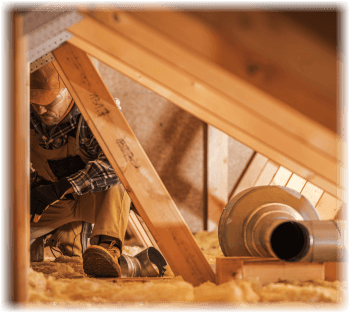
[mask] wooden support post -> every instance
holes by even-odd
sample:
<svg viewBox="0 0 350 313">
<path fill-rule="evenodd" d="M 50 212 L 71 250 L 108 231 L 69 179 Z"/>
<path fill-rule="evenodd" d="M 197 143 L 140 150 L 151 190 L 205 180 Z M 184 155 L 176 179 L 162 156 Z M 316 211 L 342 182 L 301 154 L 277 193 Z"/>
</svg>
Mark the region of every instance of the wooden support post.
<svg viewBox="0 0 350 313">
<path fill-rule="evenodd" d="M 228 199 L 228 136 L 213 126 L 208 125 L 208 137 L 207 139 L 208 143 L 207 147 L 208 153 L 207 161 L 208 159 L 207 169 L 208 173 L 207 177 L 208 177 L 208 217 L 214 224 L 218 224 L 221 214 L 227 203 Z M 214 230 L 209 228 L 208 231 Z"/>
<path fill-rule="evenodd" d="M 121 112 L 115 104 L 113 99 L 93 65 L 88 55 L 83 51 L 68 43 L 66 43 L 53 52 L 56 60 L 54 64 L 85 119 L 111 164 L 130 196 L 138 212 L 155 238 L 162 253 L 175 274 L 180 275 L 195 286 L 207 281 L 215 282 L 215 275 L 196 242 L 193 236 L 151 163 Z"/>
<path fill-rule="evenodd" d="M 23 25 L 22 16 L 18 11 L 13 14 L 13 51 L 14 51 L 12 68 L 13 86 L 13 102 L 12 106 L 14 115 L 12 137 L 13 135 L 13 166 L 12 170 L 13 192 L 12 223 L 12 257 L 13 283 L 12 300 L 16 302 L 22 302 L 27 300 L 28 292 L 28 283 L 27 272 L 29 268 L 29 223 L 29 187 L 30 181 L 29 174 L 30 168 L 29 153 L 30 149 L 29 126 L 29 64 L 27 61 L 27 44 L 26 39 L 23 35 Z"/>
</svg>

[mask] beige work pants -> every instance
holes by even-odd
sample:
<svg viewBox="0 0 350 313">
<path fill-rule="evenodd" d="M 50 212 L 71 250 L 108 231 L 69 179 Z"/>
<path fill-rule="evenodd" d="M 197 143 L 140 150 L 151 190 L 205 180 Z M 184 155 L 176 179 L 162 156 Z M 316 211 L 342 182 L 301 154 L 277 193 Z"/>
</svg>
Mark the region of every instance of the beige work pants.
<svg viewBox="0 0 350 313">
<path fill-rule="evenodd" d="M 106 235 L 117 238 L 123 243 L 128 221 L 130 206 L 130 198 L 122 184 L 118 183 L 116 186 L 106 191 L 94 193 L 88 193 L 82 196 L 74 195 L 75 200 L 62 199 L 44 211 L 42 216 L 38 223 L 30 223 L 30 238 L 34 239 L 44 235 L 61 226 L 70 222 L 77 221 L 85 221 L 95 224 L 93 230 L 91 237 L 99 235 Z M 31 161 L 34 169 L 38 171 L 38 174 L 48 180 L 55 181 L 56 179 L 48 165 L 47 160 L 52 159 L 59 159 L 77 154 L 75 148 L 75 139 L 70 136 L 68 142 L 64 147 L 54 150 L 47 150 L 40 147 L 33 133 L 31 136 Z M 80 155 L 85 163 L 88 161 L 84 155 Z"/>
</svg>

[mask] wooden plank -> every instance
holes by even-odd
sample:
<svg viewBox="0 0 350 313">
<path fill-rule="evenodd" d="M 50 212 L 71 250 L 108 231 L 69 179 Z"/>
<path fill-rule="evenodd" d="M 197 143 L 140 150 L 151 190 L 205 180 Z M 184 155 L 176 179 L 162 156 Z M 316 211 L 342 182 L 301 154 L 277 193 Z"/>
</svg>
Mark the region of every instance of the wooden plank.
<svg viewBox="0 0 350 313">
<path fill-rule="evenodd" d="M 277 260 L 261 258 L 241 257 L 218 257 L 216 260 L 216 283 L 221 284 L 229 281 L 233 279 L 252 280 L 257 280 L 263 284 L 273 283 L 286 280 L 292 281 L 296 280 L 303 281 L 321 279 L 319 280 L 324 280 L 325 276 L 324 263 L 300 262 L 284 262 Z"/>
<path fill-rule="evenodd" d="M 207 164 L 208 178 L 208 215 L 210 220 L 216 224 L 218 224 L 221 214 L 227 203 L 228 199 L 228 136 L 213 126 L 208 125 L 208 150 Z"/>
<path fill-rule="evenodd" d="M 336 173 L 337 163 L 335 155 L 329 156 L 326 151 L 322 151 L 304 138 L 309 138 L 313 142 L 315 137 L 306 136 L 297 137 L 285 131 L 281 131 L 279 126 L 267 121 L 244 107 L 240 101 L 227 97 L 223 92 L 213 88 L 207 82 L 198 78 L 193 74 L 183 70 L 165 59 L 165 55 L 159 56 L 140 46 L 131 39 L 126 38 L 110 28 L 90 18 L 86 18 L 68 30 L 76 35 L 69 41 L 106 63 L 181 107 L 197 117 L 223 131 L 282 165 L 288 168 L 335 195 L 337 194 L 337 177 Z M 332 139 L 328 140 L 324 135 L 321 141 L 315 140 L 315 142 L 330 142 L 333 147 L 336 141 L 336 135 L 329 134 Z M 258 95 L 253 103 L 260 102 Z M 339 193 L 339 197 L 343 197 L 343 193 Z M 327 151 L 337 151 L 332 148 Z M 105 36 L 100 36 L 101 32 Z M 316 136 L 320 135 L 316 132 Z"/>
<path fill-rule="evenodd" d="M 256 181 L 254 185 L 255 186 L 261 186 L 270 185 L 270 184 L 278 169 L 278 165 L 275 163 L 271 161 L 268 161 L 265 165 L 265 166 L 260 175 Z"/>
<path fill-rule="evenodd" d="M 346 276 L 347 264 L 346 262 L 325 262 L 325 279 L 326 281 L 330 281 L 332 282 L 338 280 L 338 281 L 342 281 L 346 280 Z"/>
<path fill-rule="evenodd" d="M 286 186 L 289 180 L 292 175 L 292 172 L 282 166 L 280 166 L 272 181 L 270 185 Z"/>
<path fill-rule="evenodd" d="M 12 301 L 17 302 L 23 302 L 27 300 L 28 294 L 28 281 L 27 272 L 29 268 L 30 253 L 29 253 L 30 223 L 29 211 L 30 181 L 30 158 L 29 99 L 29 64 L 27 60 L 27 39 L 23 35 L 23 21 L 22 14 L 15 11 L 12 15 L 12 25 L 13 29 L 12 46 L 13 51 L 11 57 L 13 95 L 12 93 L 13 106 L 13 139 L 14 143 L 12 147 L 13 151 L 12 172 L 13 181 L 11 223 L 12 223 L 11 232 L 12 249 L 8 252 L 12 254 L 11 268 L 13 272 L 11 288 L 10 292 Z"/>
<path fill-rule="evenodd" d="M 143 245 L 143 247 L 147 248 L 153 246 L 152 243 L 141 225 L 134 212 L 132 210 L 129 215 L 129 219 L 128 222 L 130 226 L 132 232 L 139 243 Z"/>
<path fill-rule="evenodd" d="M 240 192 L 248 188 L 253 187 L 256 181 L 259 177 L 267 162 L 268 162 L 268 158 L 258 153 L 254 156 L 254 157 L 250 165 L 245 174 L 240 181 L 237 186 L 233 193 L 231 198 Z"/>
<path fill-rule="evenodd" d="M 215 275 L 196 242 L 193 236 L 155 170 L 124 117 L 115 104 L 113 99 L 85 52 L 68 43 L 66 43 L 53 52 L 56 59 L 55 66 L 70 92 L 93 133 L 130 196 L 138 212 L 155 238 L 162 253 L 175 274 L 180 275 L 187 281 L 195 285 L 208 281 L 215 281 Z"/>
<path fill-rule="evenodd" d="M 293 174 L 287 184 L 286 187 L 290 188 L 300 193 L 304 187 L 306 183 L 306 180 L 303 178 L 295 174 Z"/>
<path fill-rule="evenodd" d="M 320 215 L 321 220 L 327 220 L 334 219 L 336 216 L 342 205 L 342 201 L 337 200 L 336 198 L 329 194 L 325 192 L 324 192 L 317 205 L 316 206 L 316 210 L 317 210 L 319 215 Z"/>
<path fill-rule="evenodd" d="M 336 79 L 336 59 L 335 46 L 330 46 L 325 44 L 315 36 L 291 21 L 280 13 L 276 12 L 223 11 L 219 12 L 194 11 L 189 13 L 173 12 L 165 8 L 161 11 L 137 12 L 132 12 L 131 17 L 118 14 L 118 22 L 126 25 L 133 34 L 137 33 L 137 24 L 130 18 L 137 18 L 145 23 L 144 27 L 151 26 L 163 35 L 159 40 L 171 38 L 191 49 L 202 56 L 214 61 L 231 72 L 271 94 L 276 98 L 280 98 L 291 106 L 303 110 L 309 110 L 313 107 L 320 107 L 320 103 L 317 103 L 317 95 L 326 95 L 322 101 L 322 113 L 331 108 L 335 109 Z M 326 114 L 321 114 L 322 122 L 336 130 L 335 113 L 333 109 L 331 121 L 325 121 Z M 320 62 L 326 59 L 330 61 L 322 70 L 318 68 L 316 60 Z M 306 97 L 311 101 L 306 108 L 300 108 L 300 104 L 305 103 Z M 147 41 L 155 38 L 145 36 L 150 32 L 144 30 L 143 35 Z M 316 119 L 314 111 L 308 112 L 312 119 Z M 299 90 L 298 95 L 293 95 L 293 90 Z M 186 33 L 179 31 L 180 27 L 187 30 Z M 313 89 L 317 90 L 311 97 L 310 94 Z M 118 29 L 122 32 L 123 25 L 120 25 Z M 157 40 L 152 41 L 158 47 Z M 313 62 L 308 62 L 312 56 Z M 304 80 L 305 86 L 301 85 Z M 294 89 L 298 84 L 299 88 Z M 301 70 L 309 72 L 305 73 Z"/>
<path fill-rule="evenodd" d="M 317 187 L 309 182 L 307 182 L 302 190 L 301 194 L 305 196 L 311 203 L 313 206 L 317 206 L 316 205 L 320 199 L 323 193 L 323 190 Z"/>
<path fill-rule="evenodd" d="M 138 214 L 135 214 L 136 219 L 137 219 L 140 226 L 142 227 L 143 231 L 153 247 L 160 251 L 160 249 L 155 239 L 152 234 L 148 228 L 146 224 Z"/>
</svg>

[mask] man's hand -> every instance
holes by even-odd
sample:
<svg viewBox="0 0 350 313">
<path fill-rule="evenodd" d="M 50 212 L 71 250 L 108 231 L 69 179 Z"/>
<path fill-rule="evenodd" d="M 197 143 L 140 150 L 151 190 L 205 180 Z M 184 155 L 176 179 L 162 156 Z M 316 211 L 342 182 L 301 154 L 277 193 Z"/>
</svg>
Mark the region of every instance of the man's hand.
<svg viewBox="0 0 350 313">
<path fill-rule="evenodd" d="M 38 187 L 32 190 L 30 196 L 30 214 L 31 221 L 34 215 L 34 223 L 39 221 L 44 210 L 48 209 L 48 206 L 53 204 L 60 200 L 67 192 L 73 189 L 72 186 L 66 178 L 63 178 L 58 181 L 51 184 Z"/>
</svg>

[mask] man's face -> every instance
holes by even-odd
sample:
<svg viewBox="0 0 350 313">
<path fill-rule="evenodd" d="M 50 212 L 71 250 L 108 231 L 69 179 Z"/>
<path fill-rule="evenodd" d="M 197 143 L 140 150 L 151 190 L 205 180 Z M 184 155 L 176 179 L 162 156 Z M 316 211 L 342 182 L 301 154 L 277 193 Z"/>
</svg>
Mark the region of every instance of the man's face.
<svg viewBox="0 0 350 313">
<path fill-rule="evenodd" d="M 48 126 L 52 126 L 58 123 L 67 110 L 71 102 L 71 98 L 69 96 L 69 92 L 65 88 L 56 98 L 54 101 L 47 105 L 39 105 L 31 102 L 32 107 L 38 114 L 44 124 Z"/>
</svg>

